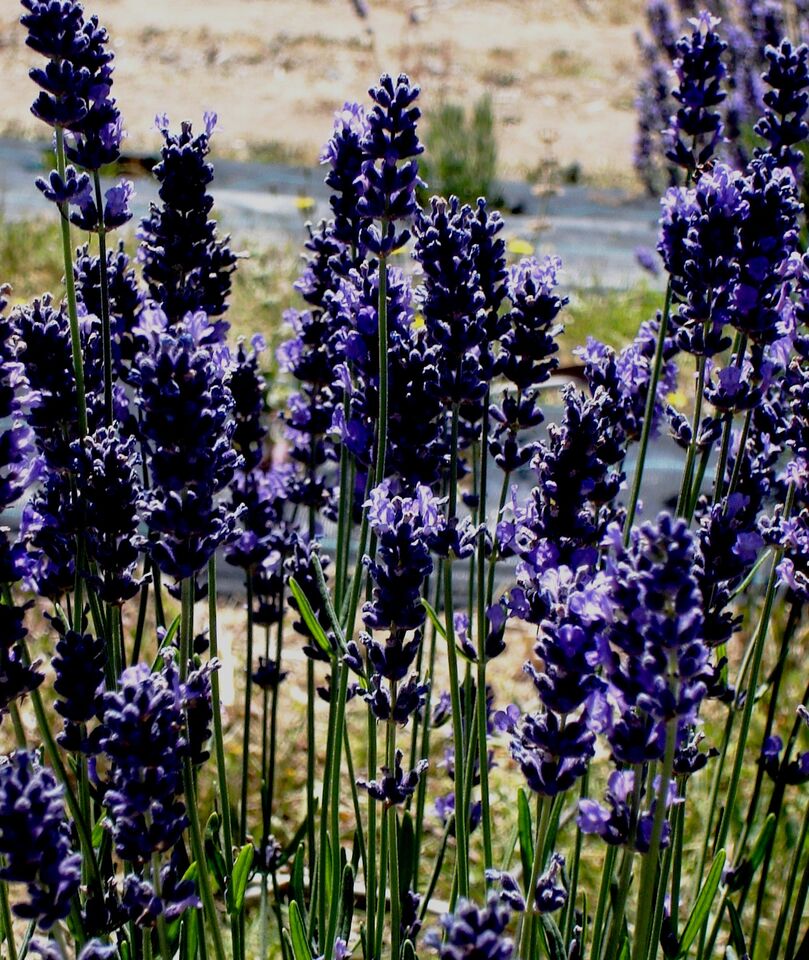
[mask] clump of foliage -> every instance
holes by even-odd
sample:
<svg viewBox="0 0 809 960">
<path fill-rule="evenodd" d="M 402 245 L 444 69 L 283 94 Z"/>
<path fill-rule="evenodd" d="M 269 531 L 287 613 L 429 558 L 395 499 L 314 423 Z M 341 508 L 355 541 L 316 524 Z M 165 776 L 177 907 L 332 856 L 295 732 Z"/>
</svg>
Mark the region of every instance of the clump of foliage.
<svg viewBox="0 0 809 960">
<path fill-rule="evenodd" d="M 428 185 L 429 194 L 458 197 L 462 202 L 472 204 L 480 197 L 491 197 L 497 174 L 497 138 L 491 97 L 485 93 L 468 110 L 462 105 L 451 102 L 441 102 L 426 114 L 424 139 L 425 157 L 421 165 L 422 177 Z"/>
</svg>

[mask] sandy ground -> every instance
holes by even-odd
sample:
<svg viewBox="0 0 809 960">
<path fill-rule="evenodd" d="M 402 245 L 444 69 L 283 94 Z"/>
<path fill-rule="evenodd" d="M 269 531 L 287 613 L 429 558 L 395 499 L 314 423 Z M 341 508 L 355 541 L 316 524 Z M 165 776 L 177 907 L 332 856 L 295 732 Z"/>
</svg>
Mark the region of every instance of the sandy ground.
<svg viewBox="0 0 809 960">
<path fill-rule="evenodd" d="M 492 95 L 498 125 L 502 174 L 523 175 L 552 159 L 562 164 L 577 162 L 588 176 L 609 179 L 629 166 L 634 130 L 632 106 L 637 63 L 633 34 L 641 20 L 642 0 L 372 0 L 367 20 L 358 18 L 352 0 L 90 0 L 87 4 L 110 30 L 117 56 L 116 90 L 134 149 L 154 148 L 157 141 L 151 129 L 154 114 L 166 111 L 172 119 L 199 117 L 203 109 L 216 109 L 230 152 L 269 160 L 313 162 L 329 131 L 331 114 L 344 100 L 361 98 L 380 71 L 407 71 L 422 85 L 425 109 L 442 97 L 471 103 L 485 90 Z M 15 0 L 1 0 L 0 9 L 0 132 L 41 136 L 42 128 L 28 113 L 33 88 L 25 73 L 36 56 L 24 46 Z"/>
</svg>

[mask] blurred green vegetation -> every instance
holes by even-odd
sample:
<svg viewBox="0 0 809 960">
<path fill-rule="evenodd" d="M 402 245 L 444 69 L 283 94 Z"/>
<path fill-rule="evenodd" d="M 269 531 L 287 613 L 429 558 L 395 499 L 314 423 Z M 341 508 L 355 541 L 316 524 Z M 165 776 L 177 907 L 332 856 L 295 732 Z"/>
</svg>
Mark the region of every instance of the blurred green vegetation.
<svg viewBox="0 0 809 960">
<path fill-rule="evenodd" d="M 498 197 L 491 195 L 497 168 L 497 143 L 491 98 L 484 94 L 468 112 L 461 105 L 450 102 L 441 103 L 425 116 L 425 153 L 419 160 L 421 175 L 428 185 L 427 196 L 437 194 L 447 197 L 455 195 L 464 203 L 473 203 L 481 196 L 488 197 L 494 205 L 498 205 Z"/>
<path fill-rule="evenodd" d="M 641 322 L 653 318 L 656 311 L 663 307 L 663 292 L 642 281 L 631 287 L 615 289 L 595 286 L 574 290 L 569 294 L 570 302 L 564 313 L 565 329 L 562 348 L 571 350 L 583 343 L 589 335 L 617 348 L 621 347 L 634 337 Z"/>
<path fill-rule="evenodd" d="M 294 244 L 270 245 L 262 241 L 242 238 L 234 245 L 244 253 L 235 274 L 229 318 L 236 336 L 249 337 L 258 332 L 264 336 L 270 347 L 275 347 L 284 336 L 283 313 L 289 306 L 301 306 L 301 301 L 291 286 L 301 265 L 299 250 Z M 627 289 L 609 289 L 594 285 L 569 290 L 570 303 L 564 312 L 565 330 L 561 340 L 561 354 L 569 359 L 574 348 L 591 335 L 618 348 L 632 338 L 643 320 L 651 318 L 662 303 L 662 292 L 642 281 Z M 53 220 L 0 221 L 0 283 L 12 284 L 12 303 L 25 302 L 47 291 L 58 293 L 64 276 L 57 224 Z M 125 238 L 127 249 L 132 253 L 134 245 L 131 233 Z M 74 240 L 77 245 L 86 238 L 74 231 Z"/>
</svg>

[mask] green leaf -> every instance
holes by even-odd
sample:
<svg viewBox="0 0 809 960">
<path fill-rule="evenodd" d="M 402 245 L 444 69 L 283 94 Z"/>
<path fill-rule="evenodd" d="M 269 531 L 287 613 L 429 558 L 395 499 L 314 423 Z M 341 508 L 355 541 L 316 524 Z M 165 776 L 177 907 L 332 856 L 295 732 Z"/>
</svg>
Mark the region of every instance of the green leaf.
<svg viewBox="0 0 809 960">
<path fill-rule="evenodd" d="M 100 817 L 96 822 L 93 827 L 91 838 L 92 845 L 96 848 L 100 846 L 104 833 L 104 818 Z"/>
<path fill-rule="evenodd" d="M 293 576 L 289 581 L 289 585 L 305 623 L 313 639 L 330 658 L 334 656 L 334 652 L 325 632 L 317 619 L 307 597 Z"/>
<path fill-rule="evenodd" d="M 405 811 L 399 824 L 397 835 L 398 839 L 398 850 L 400 885 L 400 889 L 407 889 L 412 887 L 413 874 L 415 862 L 415 837 L 412 817 L 410 813 Z"/>
<path fill-rule="evenodd" d="M 170 646 L 179 630 L 181 617 L 179 613 L 174 619 L 167 630 L 159 647 L 151 668 L 152 672 L 158 669 L 162 664 L 162 650 Z"/>
<path fill-rule="evenodd" d="M 187 910 L 182 918 L 185 936 L 181 938 L 184 949 L 183 953 L 186 960 L 193 960 L 197 957 L 199 946 L 199 932 L 198 911 L 194 910 Z"/>
<path fill-rule="evenodd" d="M 217 890 L 224 890 L 226 886 L 226 867 L 224 857 L 220 846 L 218 834 L 219 818 L 215 811 L 209 818 L 206 824 L 204 842 L 205 856 L 209 871 Z"/>
<path fill-rule="evenodd" d="M 304 896 L 304 869 L 305 847 L 303 843 L 300 843 L 294 860 L 291 875 L 291 887 L 294 900 L 301 906 L 305 903 Z"/>
<path fill-rule="evenodd" d="M 289 933 L 293 954 L 296 960 L 312 960 L 312 954 L 306 937 L 304 925 L 300 910 L 297 901 L 291 901 L 289 908 L 289 919 L 290 929 Z"/>
<path fill-rule="evenodd" d="M 727 905 L 731 927 L 731 937 L 737 954 L 741 957 L 748 955 L 747 946 L 738 911 L 732 901 L 728 899 Z"/>
<path fill-rule="evenodd" d="M 566 952 L 562 935 L 557 924 L 550 914 L 539 914 L 540 924 L 545 936 L 548 954 L 552 960 L 566 960 Z"/>
<path fill-rule="evenodd" d="M 720 883 L 727 853 L 722 849 L 716 854 L 706 879 L 697 897 L 680 939 L 680 956 L 685 957 L 703 926 L 708 916 Z"/>
<path fill-rule="evenodd" d="M 531 818 L 531 814 L 525 789 L 520 788 L 518 792 L 518 827 L 522 868 L 526 886 L 530 877 L 534 854 L 533 832 Z"/>
<path fill-rule="evenodd" d="M 346 864 L 343 871 L 342 878 L 342 900 L 340 926 L 339 936 L 347 942 L 349 938 L 353 919 L 354 901 L 355 871 L 351 864 Z"/>
<path fill-rule="evenodd" d="M 324 862 L 321 868 L 323 873 L 323 879 L 325 882 L 326 903 L 331 903 L 332 896 L 333 876 L 333 850 L 330 833 L 325 835 Z"/>
<path fill-rule="evenodd" d="M 240 850 L 233 867 L 232 882 L 232 910 L 238 914 L 243 908 L 246 889 L 254 856 L 254 848 L 252 844 L 245 844 Z"/>
<path fill-rule="evenodd" d="M 339 643 L 341 649 L 345 649 L 345 640 L 344 635 L 339 623 L 326 583 L 319 557 L 316 552 L 312 556 L 319 592 L 323 600 L 328 617 Z"/>
<path fill-rule="evenodd" d="M 407 938 L 402 945 L 401 960 L 417 960 L 413 944 L 411 940 Z"/>
<path fill-rule="evenodd" d="M 436 612 L 429 602 L 426 599 L 422 598 L 421 603 L 425 609 L 430 620 L 439 635 L 446 640 L 447 636 L 445 627 L 442 624 Z"/>
</svg>

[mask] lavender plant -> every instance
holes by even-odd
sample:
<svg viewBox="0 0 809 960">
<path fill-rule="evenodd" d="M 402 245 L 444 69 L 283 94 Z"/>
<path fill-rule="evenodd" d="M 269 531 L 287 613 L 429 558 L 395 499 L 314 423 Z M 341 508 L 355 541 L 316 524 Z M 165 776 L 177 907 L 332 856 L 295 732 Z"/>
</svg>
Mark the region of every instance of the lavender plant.
<svg viewBox="0 0 809 960">
<path fill-rule="evenodd" d="M 117 158 L 122 135 L 106 32 L 73 0 L 23 0 L 27 44 L 44 58 L 33 113 L 55 129 L 55 170 L 37 186 L 59 208 L 66 290 L 0 312 L 0 510 L 0 722 L 0 932 L 8 960 L 178 957 L 407 960 L 420 956 L 497 960 L 803 956 L 808 938 L 807 689 L 800 672 L 809 581 L 808 260 L 801 250 L 800 162 L 806 134 L 807 47 L 788 42 L 772 5 L 744 4 L 726 26 L 702 11 L 681 40 L 665 5 L 654 5 L 650 24 L 659 47 L 677 68 L 673 83 L 648 49 L 656 99 L 644 129 L 663 129 L 672 176 L 661 206 L 659 252 L 669 280 L 662 308 L 621 352 L 590 339 L 580 351 L 583 379 L 555 386 L 565 304 L 563 264 L 547 256 L 508 263 L 501 217 L 486 204 L 436 197 L 420 209 L 418 89 L 405 77 L 382 76 L 367 105 L 345 104 L 323 153 L 333 218 L 310 228 L 280 367 L 294 385 L 282 411 L 268 410 L 263 337 L 228 345 L 228 296 L 237 258 L 211 218 L 210 114 L 201 134 L 161 117 L 160 199 L 139 227 L 136 253 L 106 238 L 129 218 L 130 184 L 103 189 L 101 170 Z M 236 704 L 222 703 L 217 555 L 244 573 L 244 645 L 235 643 Z M 683 459 L 673 513 L 644 509 L 650 445 L 670 433 Z M 749 156 L 731 150 L 743 84 L 757 96 L 745 117 L 760 138 Z M 738 22 L 767 49 L 762 59 L 740 41 Z M 301 776 L 293 787 L 280 757 L 293 749 Z M 70 224 L 96 236 L 74 251 Z M 302 687 L 291 651 L 306 659 Z"/>
</svg>

